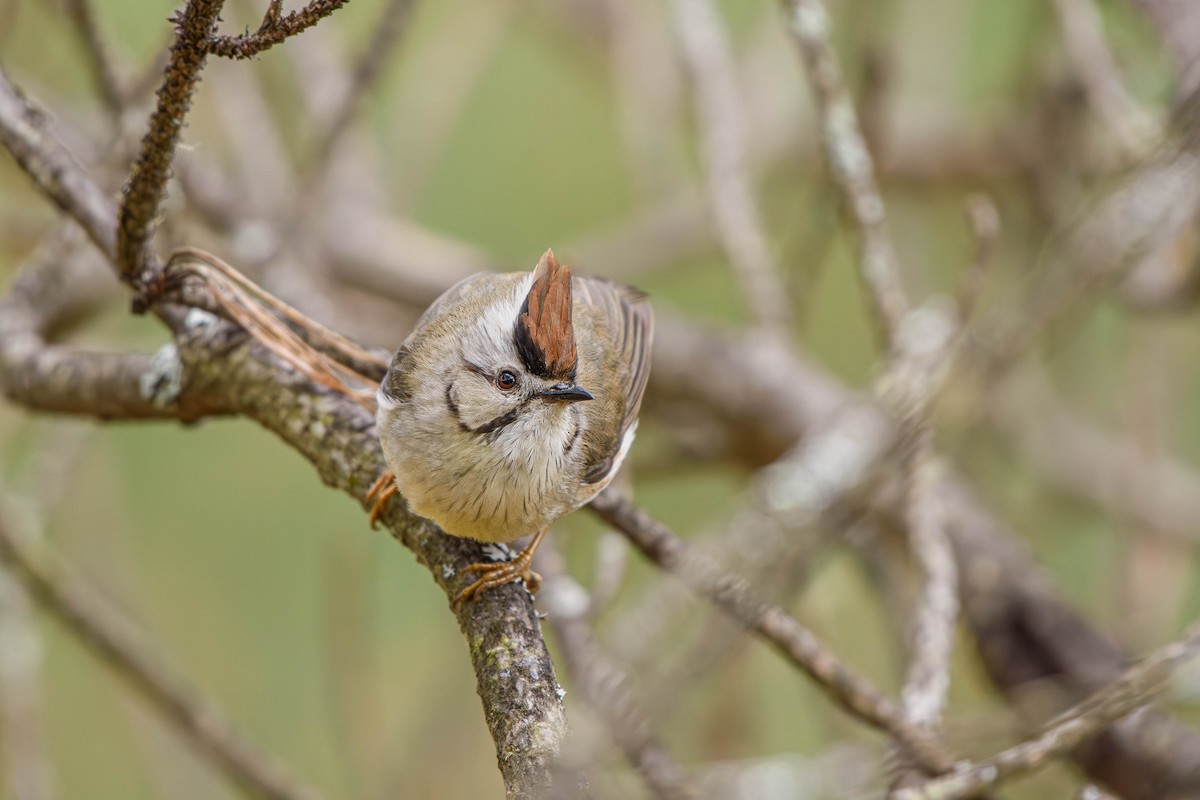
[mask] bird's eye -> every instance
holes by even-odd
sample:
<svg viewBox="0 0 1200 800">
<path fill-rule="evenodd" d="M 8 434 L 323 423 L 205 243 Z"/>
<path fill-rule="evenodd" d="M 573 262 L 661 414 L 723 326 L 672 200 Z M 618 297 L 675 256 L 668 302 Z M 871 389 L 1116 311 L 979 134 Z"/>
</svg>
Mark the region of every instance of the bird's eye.
<svg viewBox="0 0 1200 800">
<path fill-rule="evenodd" d="M 517 384 L 517 377 L 511 370 L 503 370 L 497 374 L 495 381 L 498 388 L 507 391 L 513 389 Z"/>
</svg>

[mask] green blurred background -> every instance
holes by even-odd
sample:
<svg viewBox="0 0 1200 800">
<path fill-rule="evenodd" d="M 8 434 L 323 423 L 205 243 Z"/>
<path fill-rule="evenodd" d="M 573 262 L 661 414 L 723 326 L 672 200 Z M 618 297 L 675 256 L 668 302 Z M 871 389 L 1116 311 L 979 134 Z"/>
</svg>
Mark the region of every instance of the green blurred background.
<svg viewBox="0 0 1200 800">
<path fill-rule="evenodd" d="M 503 793 L 463 643 L 441 593 L 407 551 L 368 527 L 360 507 L 316 482 L 313 468 L 252 423 L 108 425 L 42 417 L 3 404 L 0 419 L 5 484 L 16 496 L 56 496 L 48 512 L 27 511 L 65 555 L 143 626 L 170 662 L 219 703 L 249 736 L 331 797 L 495 798 Z M 410 30 L 365 107 L 368 133 L 384 155 L 388 201 L 396 213 L 473 244 L 515 268 L 528 268 L 548 245 L 570 262 L 573 244 L 611 228 L 646 203 L 693 183 L 698 172 L 694 126 L 685 87 L 658 138 L 666 159 L 631 156 L 604 34 L 604 3 L 418 1 Z M 1063 66 L 1053 9 L 1045 0 L 849 0 L 831 3 L 843 65 L 858 87 L 867 53 L 885 47 L 889 74 L 886 137 L 896 142 L 939 138 L 985 143 L 1022 118 Z M 808 147 L 814 138 L 805 79 L 774 2 L 722 2 L 746 76 L 771 84 L 747 88 L 764 110 L 751 125 L 777 124 L 797 141 L 770 158 L 758 196 L 797 311 L 797 338 L 809 354 L 853 385 L 865 386 L 880 364 L 830 185 Z M 946 403 L 940 433 L 945 453 L 974 478 L 985 498 L 1028 537 L 1069 596 L 1100 627 L 1136 651 L 1164 641 L 1200 609 L 1192 548 L 1155 538 L 1151 593 L 1130 572 L 1130 522 L 1112 518 L 1040 478 L 996 432 L 982 425 L 970 395 Z M 55 782 L 62 798 L 213 798 L 236 796 L 140 700 L 48 618 L 43 620 L 45 714 Z M 1200 460 L 1200 358 L 1194 319 L 1138 320 L 1099 302 L 1053 328 L 1043 356 L 1072 405 L 1103 424 L 1126 428 L 1154 392 L 1149 436 L 1183 459 Z M 718 673 L 704 677 L 661 733 L 687 764 L 798 755 L 820 762 L 838 741 L 874 741 L 763 647 L 749 643 Z M 1024 280 L 1046 246 L 1046 227 L 1018 178 L 1000 171 L 996 177 L 888 180 L 893 227 L 914 295 L 954 290 L 973 249 L 960 207 L 965 193 L 986 189 L 998 203 L 1005 226 L 988 302 Z M 101 116 L 78 44 L 50 0 L 0 0 L 0 60 L 12 79 L 61 121 L 77 130 L 98 131 Z M 795 610 L 851 663 L 893 692 L 904 669 L 888 616 L 858 560 L 845 548 L 822 550 Z M 726 260 L 710 251 L 626 277 L 651 291 L 657 308 L 728 327 L 748 319 Z M 739 506 L 747 476 L 734 467 L 705 466 L 639 476 L 639 499 L 684 536 L 704 530 Z M 959 640 L 950 721 L 969 752 L 989 752 L 1013 734 L 1012 721 L 981 676 L 968 640 Z M 1169 67 L 1142 19 L 1121 2 L 1102 3 L 1109 35 L 1134 93 L 1149 106 L 1161 108 L 1170 92 Z M 98 0 L 99 24 L 118 61 L 136 73 L 167 40 L 171 0 Z M 8 158 L 0 158 L 0 276 L 18 264 L 54 216 Z M 248 63 L 214 63 L 209 70 L 263 80 L 289 145 L 303 141 L 304 124 L 285 49 L 306 47 L 303 36 Z M 104 348 L 156 347 L 166 340 L 155 320 L 129 317 L 119 299 L 81 337 Z M 577 575 L 591 574 L 597 527 L 581 513 L 558 523 L 558 541 Z M 185 137 L 186 145 L 219 157 L 219 97 L 206 79 Z M 328 26 L 349 53 L 358 52 L 382 8 L 379 0 L 354 0 Z M 1012 785 L 1008 797 L 1065 797 L 1077 780 L 1059 766 Z M 665 446 L 652 418 L 633 465 L 650 464 Z M 657 575 L 637 562 L 612 614 Z M 384 323 L 358 334 L 393 348 L 407 331 Z M 224 29 L 253 25 L 258 10 L 233 2 Z M 670 44 L 668 8 L 655 1 L 642 10 Z M 600 785 L 613 796 L 636 796 L 639 784 L 618 775 Z M 1098 181 L 1071 186 L 1084 208 Z"/>
</svg>

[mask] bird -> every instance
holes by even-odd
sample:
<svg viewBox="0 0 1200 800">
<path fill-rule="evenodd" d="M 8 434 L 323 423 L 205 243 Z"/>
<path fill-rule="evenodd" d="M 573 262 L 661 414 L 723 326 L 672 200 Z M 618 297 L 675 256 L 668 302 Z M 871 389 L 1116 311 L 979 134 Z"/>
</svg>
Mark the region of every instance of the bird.
<svg viewBox="0 0 1200 800">
<path fill-rule="evenodd" d="M 376 500 L 370 517 L 373 525 L 397 492 L 411 511 L 436 523 L 446 534 L 491 543 L 511 542 L 531 534 L 531 542 L 511 561 L 473 563 L 466 569 L 480 576 L 454 596 L 454 607 L 493 588 L 521 580 L 533 595 L 542 580 L 530 567 L 534 553 L 554 520 L 586 504 L 614 479 L 633 442 L 650 367 L 654 320 L 648 297 L 637 289 L 606 279 L 576 276 L 548 249 L 531 272 L 479 273 L 457 283 L 429 306 L 393 357 L 377 392 L 377 429 L 387 467 L 367 496 Z"/>
</svg>

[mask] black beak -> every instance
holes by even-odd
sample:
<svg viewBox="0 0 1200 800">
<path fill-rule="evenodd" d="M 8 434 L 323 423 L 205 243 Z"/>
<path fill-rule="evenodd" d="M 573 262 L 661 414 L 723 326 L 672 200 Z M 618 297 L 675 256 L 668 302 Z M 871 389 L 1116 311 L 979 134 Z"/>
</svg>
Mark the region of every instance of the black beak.
<svg viewBox="0 0 1200 800">
<path fill-rule="evenodd" d="M 570 383 L 560 383 L 540 392 L 538 396 L 545 400 L 555 402 L 573 402 L 593 400 L 594 396 L 587 390 Z"/>
</svg>

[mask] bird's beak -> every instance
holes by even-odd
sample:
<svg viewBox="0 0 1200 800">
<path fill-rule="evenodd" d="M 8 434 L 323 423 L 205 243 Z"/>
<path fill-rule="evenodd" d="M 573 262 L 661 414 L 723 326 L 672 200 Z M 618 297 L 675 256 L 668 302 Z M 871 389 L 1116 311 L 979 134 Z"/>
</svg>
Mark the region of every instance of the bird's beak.
<svg viewBox="0 0 1200 800">
<path fill-rule="evenodd" d="M 570 383 L 558 383 L 540 392 L 538 396 L 545 400 L 553 402 L 573 402 L 593 400 L 594 396 L 587 390 Z"/>
</svg>

